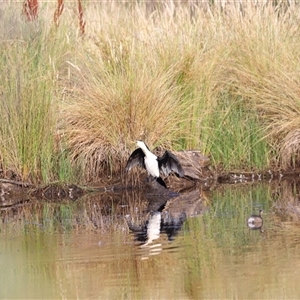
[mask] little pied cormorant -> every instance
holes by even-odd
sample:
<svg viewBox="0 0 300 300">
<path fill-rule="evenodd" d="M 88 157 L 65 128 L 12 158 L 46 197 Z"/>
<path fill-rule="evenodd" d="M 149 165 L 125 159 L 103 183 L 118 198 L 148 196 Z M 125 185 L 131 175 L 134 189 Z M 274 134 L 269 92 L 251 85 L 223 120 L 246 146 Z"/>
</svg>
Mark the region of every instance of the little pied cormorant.
<svg viewBox="0 0 300 300">
<path fill-rule="evenodd" d="M 160 171 L 166 176 L 173 172 L 177 173 L 180 177 L 184 177 L 184 172 L 182 167 L 175 155 L 166 150 L 163 156 L 159 157 L 152 153 L 147 146 L 143 141 L 137 141 L 136 143 L 139 148 L 133 151 L 129 158 L 125 169 L 128 171 L 135 166 L 139 166 L 144 168 L 147 170 L 148 174 L 155 178 L 157 182 L 166 188 L 166 184 L 160 176 Z"/>
</svg>

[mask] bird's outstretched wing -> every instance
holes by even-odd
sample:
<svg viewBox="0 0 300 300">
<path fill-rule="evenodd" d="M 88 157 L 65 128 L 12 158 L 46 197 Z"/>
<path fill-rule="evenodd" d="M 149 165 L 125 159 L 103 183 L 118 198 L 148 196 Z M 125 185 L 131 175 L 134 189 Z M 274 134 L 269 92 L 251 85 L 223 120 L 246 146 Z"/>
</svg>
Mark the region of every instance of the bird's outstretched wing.
<svg viewBox="0 0 300 300">
<path fill-rule="evenodd" d="M 180 177 L 183 177 L 184 176 L 184 172 L 182 167 L 179 161 L 176 157 L 175 155 L 168 151 L 165 151 L 165 152 L 163 156 L 158 158 L 159 167 L 161 172 L 163 172 L 166 177 L 169 173 L 173 172 L 177 173 Z"/>
<path fill-rule="evenodd" d="M 139 166 L 146 169 L 144 159 L 145 155 L 141 148 L 137 148 L 137 149 L 133 151 L 128 160 L 126 165 L 125 170 L 128 171 L 133 167 L 135 166 Z"/>
</svg>

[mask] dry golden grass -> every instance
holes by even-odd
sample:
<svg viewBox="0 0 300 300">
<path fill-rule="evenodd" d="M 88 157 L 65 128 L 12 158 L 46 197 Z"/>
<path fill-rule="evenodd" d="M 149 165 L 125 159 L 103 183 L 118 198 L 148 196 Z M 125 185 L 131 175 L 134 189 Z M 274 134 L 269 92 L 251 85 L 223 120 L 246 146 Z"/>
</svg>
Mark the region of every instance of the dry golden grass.
<svg viewBox="0 0 300 300">
<path fill-rule="evenodd" d="M 110 157 L 114 165 L 118 165 L 127 156 L 134 145 L 130 144 L 137 139 L 146 140 L 150 146 L 157 144 L 163 144 L 174 138 L 179 130 L 182 119 L 182 112 L 179 94 L 174 82 L 175 70 L 171 69 L 160 74 L 151 75 L 147 69 L 142 73 L 136 72 L 140 76 L 135 78 L 134 71 L 115 72 L 103 74 L 99 69 L 95 59 L 90 61 L 84 72 L 85 76 L 80 78 L 80 86 L 78 85 L 71 99 L 64 103 L 62 124 L 64 137 L 66 138 L 73 159 L 77 161 L 86 162 L 84 169 L 88 172 L 90 177 L 95 179 L 100 175 L 98 171 L 104 168 L 103 164 Z"/>
<path fill-rule="evenodd" d="M 261 147 L 259 140 L 264 139 L 284 157 L 291 154 L 283 149 L 282 138 L 299 125 L 298 89 L 297 85 L 298 67 L 297 26 L 292 22 L 294 15 L 292 9 L 279 17 L 279 11 L 272 6 L 264 5 L 259 9 L 251 3 L 246 3 L 242 8 L 236 3 L 232 5 L 226 4 L 226 14 L 217 7 L 194 7 L 194 13 L 199 16 L 191 21 L 190 10 L 185 6 L 167 6 L 159 11 L 155 11 L 149 16 L 142 6 L 133 5 L 130 10 L 113 2 L 109 8 L 91 11 L 87 9 L 86 14 L 90 22 L 90 31 L 79 52 L 85 54 L 77 57 L 79 70 L 72 98 L 64 102 L 64 118 L 63 129 L 74 160 L 81 163 L 89 179 L 96 177 L 102 167 L 122 165 L 132 148 L 131 142 L 138 139 L 146 140 L 151 148 L 158 145 L 170 147 L 200 148 L 206 152 L 215 151 L 214 147 L 220 152 L 223 159 L 245 164 L 257 145 Z M 257 126 L 254 126 L 255 133 L 264 132 L 264 136 L 258 135 L 251 146 L 248 141 L 253 132 L 244 125 L 244 120 L 250 118 L 246 115 L 259 116 L 263 128 L 257 132 Z M 222 141 L 223 131 L 218 129 L 224 126 L 232 127 L 228 122 L 236 122 L 233 127 L 246 130 L 241 136 L 241 140 Z M 231 109 L 244 104 L 242 116 L 227 118 L 233 114 Z M 224 96 L 228 101 L 228 107 L 223 106 Z M 269 150 L 263 150 L 263 161 Z M 237 156 L 234 148 L 242 148 Z M 215 115 L 221 116 L 218 124 L 215 119 Z M 291 158 L 286 157 L 284 165 L 288 167 L 287 161 Z M 233 131 L 232 136 L 240 134 Z M 252 126 L 251 122 L 246 126 Z"/>
<path fill-rule="evenodd" d="M 283 167 L 286 168 L 291 167 L 295 168 L 297 165 L 300 159 L 300 128 L 295 128 L 297 129 L 291 130 L 289 131 L 283 139 L 281 146 L 280 152 L 281 156 L 281 162 Z"/>
</svg>

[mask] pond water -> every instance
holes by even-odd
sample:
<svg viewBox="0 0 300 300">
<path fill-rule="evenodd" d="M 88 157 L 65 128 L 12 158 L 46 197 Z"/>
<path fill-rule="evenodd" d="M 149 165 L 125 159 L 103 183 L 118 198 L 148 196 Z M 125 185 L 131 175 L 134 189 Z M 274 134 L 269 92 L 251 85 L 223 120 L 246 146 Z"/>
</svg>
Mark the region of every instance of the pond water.
<svg viewBox="0 0 300 300">
<path fill-rule="evenodd" d="M 300 296 L 300 256 L 299 185 L 297 181 L 281 181 L 268 183 L 229 185 L 218 186 L 214 191 L 195 190 L 170 199 L 167 203 L 159 197 L 151 200 L 138 192 L 129 192 L 117 194 L 91 194 L 72 202 L 30 201 L 18 206 L 1 208 L 0 238 L 0 299 L 182 299 L 260 299 L 294 299 Z M 247 217 L 263 209 L 263 226 L 255 231 L 247 226 Z"/>
</svg>

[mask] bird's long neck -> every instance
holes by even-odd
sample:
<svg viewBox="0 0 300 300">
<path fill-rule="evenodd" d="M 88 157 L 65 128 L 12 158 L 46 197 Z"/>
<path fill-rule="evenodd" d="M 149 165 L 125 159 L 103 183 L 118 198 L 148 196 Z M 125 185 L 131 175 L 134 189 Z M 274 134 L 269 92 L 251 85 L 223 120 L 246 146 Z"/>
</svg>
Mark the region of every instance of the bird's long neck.
<svg viewBox="0 0 300 300">
<path fill-rule="evenodd" d="M 151 152 L 150 151 L 147 146 L 143 143 L 143 144 L 140 145 L 140 147 L 144 153 L 147 158 L 154 157 L 152 158 L 157 158 L 157 156 Z"/>
</svg>

